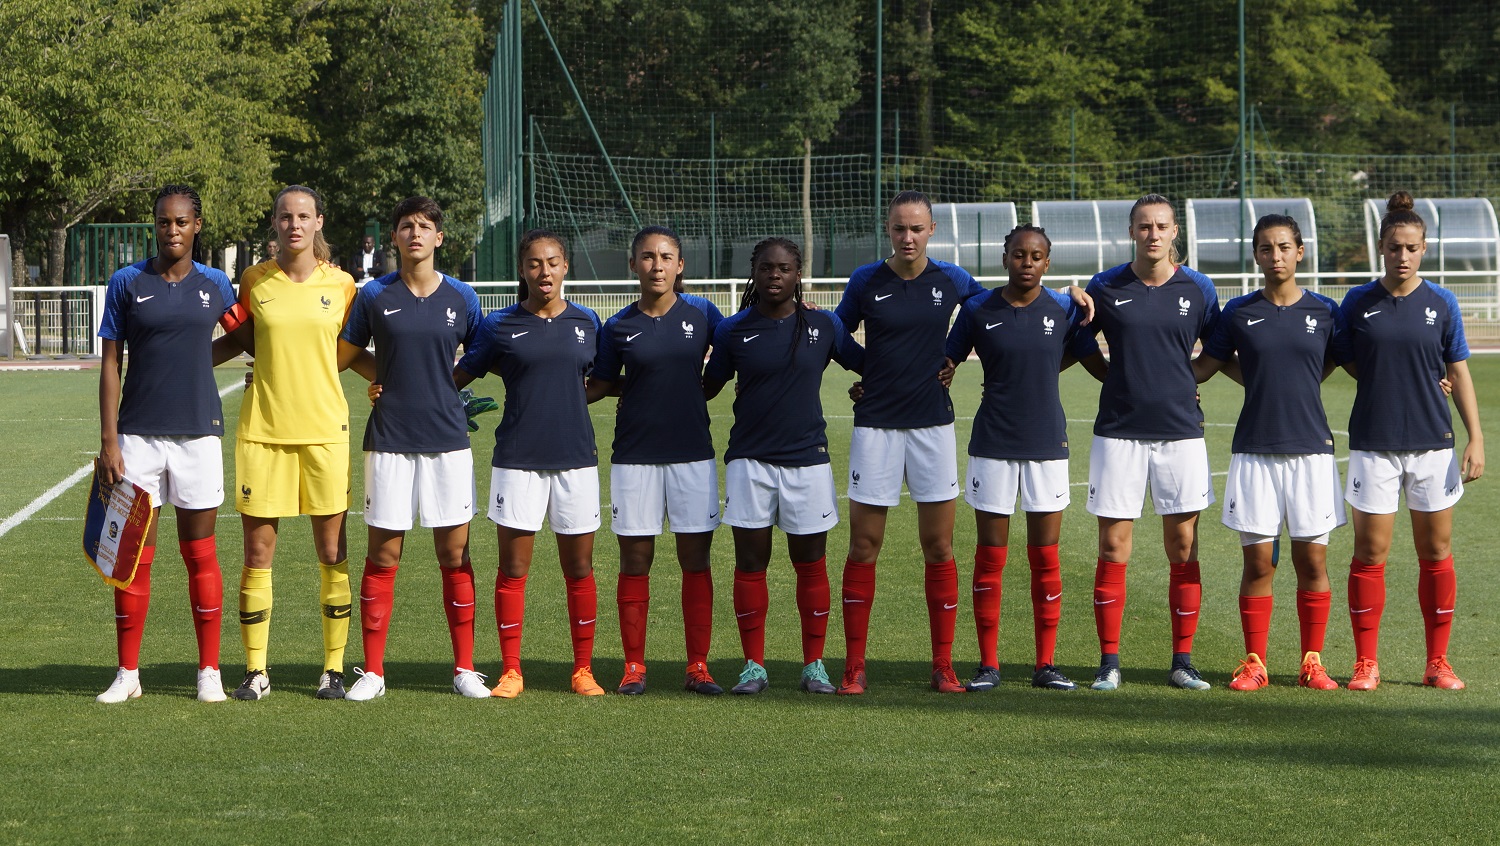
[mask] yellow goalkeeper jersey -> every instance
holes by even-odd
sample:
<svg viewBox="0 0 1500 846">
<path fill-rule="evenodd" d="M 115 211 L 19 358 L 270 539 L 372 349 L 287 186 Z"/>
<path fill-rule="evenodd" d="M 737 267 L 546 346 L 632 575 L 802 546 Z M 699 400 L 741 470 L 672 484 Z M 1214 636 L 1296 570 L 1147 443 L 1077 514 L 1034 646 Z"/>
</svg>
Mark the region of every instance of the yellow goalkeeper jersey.
<svg viewBox="0 0 1500 846">
<path fill-rule="evenodd" d="M 356 295 L 355 280 L 346 272 L 322 263 L 304 283 L 294 283 L 272 259 L 247 269 L 240 282 L 239 301 L 254 320 L 254 379 L 243 400 L 237 432 L 239 438 L 263 443 L 296 444 L 348 443 L 349 412 L 339 376 L 337 360 L 338 339 Z"/>
</svg>

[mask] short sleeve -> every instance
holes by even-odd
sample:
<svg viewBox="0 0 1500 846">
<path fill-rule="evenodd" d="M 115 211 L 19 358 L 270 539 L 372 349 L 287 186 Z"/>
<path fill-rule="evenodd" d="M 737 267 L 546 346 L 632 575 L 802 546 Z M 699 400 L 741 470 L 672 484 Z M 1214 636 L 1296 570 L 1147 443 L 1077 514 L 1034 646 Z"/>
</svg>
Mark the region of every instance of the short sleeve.
<svg viewBox="0 0 1500 846">
<path fill-rule="evenodd" d="M 369 317 L 373 301 L 378 294 L 378 286 L 370 282 L 359 294 L 353 306 L 349 311 L 340 339 L 356 347 L 363 348 L 368 346 L 372 332 Z"/>
<path fill-rule="evenodd" d="M 111 275 L 107 288 L 103 313 L 98 334 L 100 338 L 117 341 L 123 341 L 125 337 L 126 305 L 128 298 L 128 282 L 134 277 L 126 273 L 126 268 Z"/>
<path fill-rule="evenodd" d="M 945 356 L 948 360 L 958 363 L 966 360 L 973 348 L 971 336 L 972 314 L 973 308 L 966 303 L 959 311 L 945 341 Z"/>
<path fill-rule="evenodd" d="M 1228 361 L 1235 351 L 1234 341 L 1232 335 L 1232 317 L 1238 309 L 1238 301 L 1232 301 L 1222 313 L 1216 323 L 1214 331 L 1204 342 L 1202 354 L 1210 357 L 1219 361 Z"/>
<path fill-rule="evenodd" d="M 1349 291 L 1342 302 L 1335 310 L 1336 320 L 1336 331 L 1331 341 L 1329 353 L 1334 363 L 1341 366 L 1348 364 L 1354 360 L 1354 350 L 1352 325 L 1350 319 L 1351 310 L 1357 309 L 1358 287 Z"/>
<path fill-rule="evenodd" d="M 484 319 L 480 327 L 473 335 L 472 343 L 466 344 L 465 353 L 457 363 L 457 367 L 475 378 L 482 378 L 490 369 L 497 351 L 495 342 L 498 328 L 505 312 L 501 310 L 492 313 Z"/>
<path fill-rule="evenodd" d="M 1444 346 L 1444 362 L 1451 363 L 1465 360 L 1470 357 L 1470 351 L 1467 345 L 1460 306 L 1451 291 L 1434 286 L 1445 303 L 1448 311 L 1443 340 Z"/>
<path fill-rule="evenodd" d="M 863 319 L 861 302 L 864 289 L 864 276 L 857 271 L 847 284 L 841 300 L 834 313 L 849 332 L 857 330 Z"/>
<path fill-rule="evenodd" d="M 617 381 L 621 376 L 622 363 L 614 340 L 615 328 L 619 319 L 619 313 L 608 320 L 598 333 L 597 348 L 592 377 L 600 381 L 609 382 Z"/>
<path fill-rule="evenodd" d="M 834 314 L 828 314 L 834 336 L 833 359 L 846 369 L 858 373 L 862 373 L 865 361 L 865 350 L 846 329 L 842 321 Z"/>
<path fill-rule="evenodd" d="M 472 287 L 464 284 L 461 288 L 466 309 L 466 323 L 467 327 L 462 345 L 467 349 L 477 336 L 484 319 L 484 314 L 482 305 L 477 294 Z"/>
<path fill-rule="evenodd" d="M 733 375 L 734 369 L 729 347 L 727 343 L 733 319 L 722 320 L 712 335 L 712 350 L 704 372 L 704 382 L 727 383 Z"/>
</svg>

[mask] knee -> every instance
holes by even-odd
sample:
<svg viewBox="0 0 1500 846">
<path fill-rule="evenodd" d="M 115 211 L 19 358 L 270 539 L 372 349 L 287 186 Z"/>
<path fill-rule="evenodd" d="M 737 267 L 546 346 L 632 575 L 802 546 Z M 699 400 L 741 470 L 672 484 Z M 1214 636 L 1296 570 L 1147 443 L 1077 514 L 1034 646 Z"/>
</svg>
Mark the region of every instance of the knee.
<svg viewBox="0 0 1500 846">
<path fill-rule="evenodd" d="M 934 563 L 944 562 L 953 558 L 952 541 L 950 537 L 931 537 L 922 539 L 923 556 L 927 562 Z"/>
</svg>

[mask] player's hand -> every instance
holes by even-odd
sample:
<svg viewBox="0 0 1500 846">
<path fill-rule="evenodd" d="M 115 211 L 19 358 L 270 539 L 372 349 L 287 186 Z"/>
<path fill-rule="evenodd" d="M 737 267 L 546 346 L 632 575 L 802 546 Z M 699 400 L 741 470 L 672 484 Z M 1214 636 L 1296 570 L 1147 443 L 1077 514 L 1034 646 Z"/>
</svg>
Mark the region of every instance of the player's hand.
<svg viewBox="0 0 1500 846">
<path fill-rule="evenodd" d="M 956 370 L 957 364 L 950 359 L 945 357 L 943 366 L 938 372 L 937 377 L 939 382 L 946 388 L 950 388 Z"/>
<path fill-rule="evenodd" d="M 864 392 L 862 381 L 854 381 L 848 391 L 849 396 L 852 401 L 857 403 L 862 397 Z"/>
<path fill-rule="evenodd" d="M 476 397 L 470 389 L 460 389 L 460 397 L 464 403 L 464 409 L 467 420 L 467 424 L 470 431 L 477 431 L 479 426 L 476 416 L 496 410 L 500 407 L 492 397 Z"/>
<path fill-rule="evenodd" d="M 1095 307 L 1093 299 L 1084 289 L 1071 284 L 1066 290 L 1073 302 L 1084 309 L 1084 318 L 1079 325 L 1088 325 L 1092 320 L 1095 314 Z"/>
<path fill-rule="evenodd" d="M 377 399 L 382 395 L 383 386 L 379 383 L 372 382 L 367 389 L 367 395 L 372 406 L 374 406 Z"/>
<path fill-rule="evenodd" d="M 1445 377 L 1439 380 L 1439 385 L 1443 392 L 1445 397 L 1451 397 L 1453 390 L 1453 383 L 1447 378 Z"/>
<path fill-rule="evenodd" d="M 1465 449 L 1463 454 L 1461 466 L 1463 482 L 1468 483 L 1479 480 L 1482 476 L 1485 462 L 1482 440 L 1475 440 L 1471 439 Z"/>
<path fill-rule="evenodd" d="M 96 471 L 101 483 L 106 486 L 112 486 L 124 479 L 123 457 L 118 443 L 101 444 L 100 454 L 96 459 Z"/>
</svg>

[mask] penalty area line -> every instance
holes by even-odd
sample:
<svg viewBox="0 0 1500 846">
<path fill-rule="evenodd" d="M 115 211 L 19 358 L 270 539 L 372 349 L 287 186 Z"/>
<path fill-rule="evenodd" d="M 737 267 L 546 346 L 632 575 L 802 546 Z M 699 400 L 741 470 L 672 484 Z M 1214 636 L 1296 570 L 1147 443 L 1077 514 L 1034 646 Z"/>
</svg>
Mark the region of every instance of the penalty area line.
<svg viewBox="0 0 1500 846">
<path fill-rule="evenodd" d="M 90 462 L 79 468 L 70 475 L 39 496 L 30 503 L 0 523 L 0 538 L 22 524 L 43 508 L 62 495 L 83 479 L 91 475 L 94 463 Z M 243 379 L 238 379 L 218 392 L 221 398 L 238 389 L 244 387 Z"/>
</svg>

